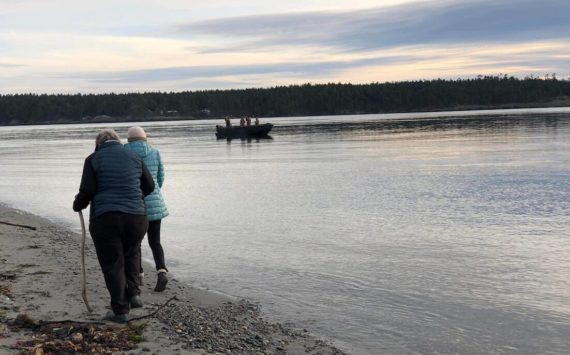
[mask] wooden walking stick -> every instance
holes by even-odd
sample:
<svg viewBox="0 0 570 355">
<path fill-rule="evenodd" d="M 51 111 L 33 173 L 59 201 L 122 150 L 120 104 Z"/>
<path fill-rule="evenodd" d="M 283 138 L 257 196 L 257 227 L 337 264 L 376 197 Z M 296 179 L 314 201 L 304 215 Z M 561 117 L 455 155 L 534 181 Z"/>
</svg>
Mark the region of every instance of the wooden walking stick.
<svg viewBox="0 0 570 355">
<path fill-rule="evenodd" d="M 81 224 L 82 235 L 81 254 L 81 271 L 82 275 L 81 279 L 82 289 L 82 298 L 84 302 L 89 313 L 92 313 L 92 309 L 89 304 L 87 297 L 86 286 L 86 276 L 85 257 L 85 253 L 86 231 L 85 224 L 83 215 L 82 211 L 78 211 L 79 215 Z"/>
</svg>

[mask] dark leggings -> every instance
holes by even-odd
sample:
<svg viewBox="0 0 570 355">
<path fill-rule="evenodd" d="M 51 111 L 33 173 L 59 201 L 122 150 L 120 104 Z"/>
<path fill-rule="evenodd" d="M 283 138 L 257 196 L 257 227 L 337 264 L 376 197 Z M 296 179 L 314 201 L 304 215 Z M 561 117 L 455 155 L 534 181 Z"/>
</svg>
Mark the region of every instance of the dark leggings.
<svg viewBox="0 0 570 355">
<path fill-rule="evenodd" d="M 148 242 L 152 252 L 155 263 L 156 270 L 163 269 L 167 270 L 165 263 L 164 252 L 160 240 L 161 220 L 154 221 L 150 221 L 147 234 L 148 236 Z M 142 262 L 141 260 L 140 270 L 141 274 L 143 271 Z"/>
</svg>

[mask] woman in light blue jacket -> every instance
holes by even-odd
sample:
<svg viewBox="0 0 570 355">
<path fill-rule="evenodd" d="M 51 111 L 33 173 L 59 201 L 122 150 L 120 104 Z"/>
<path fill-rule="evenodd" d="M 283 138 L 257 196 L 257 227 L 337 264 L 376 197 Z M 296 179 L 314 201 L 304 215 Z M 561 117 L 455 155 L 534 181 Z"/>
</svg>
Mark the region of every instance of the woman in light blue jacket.
<svg viewBox="0 0 570 355">
<path fill-rule="evenodd" d="M 130 127 L 127 134 L 128 142 L 125 146 L 126 149 L 134 152 L 141 157 L 151 174 L 154 180 L 155 188 L 153 192 L 144 198 L 147 209 L 147 215 L 149 223 L 148 232 L 147 231 L 149 245 L 152 251 L 157 273 L 157 283 L 155 287 L 155 291 L 160 292 L 164 291 L 168 280 L 167 274 L 168 270 L 165 264 L 164 252 L 160 240 L 161 220 L 169 214 L 162 196 L 161 190 L 164 180 L 164 169 L 161 157 L 159 151 L 149 145 L 146 141 L 147 137 L 145 131 L 140 127 Z M 141 265 L 141 284 L 143 274 L 142 263 Z"/>
</svg>

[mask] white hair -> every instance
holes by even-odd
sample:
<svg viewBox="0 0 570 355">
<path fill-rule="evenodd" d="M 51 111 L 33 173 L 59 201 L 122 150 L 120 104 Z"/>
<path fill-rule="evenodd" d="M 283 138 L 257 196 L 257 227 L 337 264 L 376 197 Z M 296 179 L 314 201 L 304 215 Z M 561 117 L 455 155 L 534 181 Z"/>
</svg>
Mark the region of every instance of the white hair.
<svg viewBox="0 0 570 355">
<path fill-rule="evenodd" d="M 97 146 L 102 144 L 107 141 L 112 140 L 120 141 L 120 139 L 117 133 L 112 129 L 102 129 L 98 134 L 96 138 L 96 144 Z"/>
</svg>

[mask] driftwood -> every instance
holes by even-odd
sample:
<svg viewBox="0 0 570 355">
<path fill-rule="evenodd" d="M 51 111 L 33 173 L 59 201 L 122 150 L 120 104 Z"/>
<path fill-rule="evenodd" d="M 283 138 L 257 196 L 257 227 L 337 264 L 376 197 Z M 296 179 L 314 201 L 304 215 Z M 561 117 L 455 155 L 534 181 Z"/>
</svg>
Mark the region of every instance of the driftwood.
<svg viewBox="0 0 570 355">
<path fill-rule="evenodd" d="M 157 314 L 161 309 L 165 307 L 173 300 L 178 300 L 177 296 L 176 295 L 172 297 L 163 304 L 158 307 L 155 311 L 149 314 L 142 316 L 130 319 L 127 321 L 130 322 L 135 321 L 147 318 L 149 318 Z"/>
<path fill-rule="evenodd" d="M 13 226 L 24 228 L 26 228 L 32 230 L 36 230 L 36 227 L 26 225 L 18 224 L 2 221 L 0 221 L 0 224 L 3 224 Z"/>
<path fill-rule="evenodd" d="M 39 320 L 39 321 L 24 313 L 20 313 L 10 324 L 12 327 L 19 328 L 28 328 L 36 330 L 47 325 L 57 324 L 88 325 L 104 325 L 107 323 L 100 321 L 88 321 L 66 320 L 61 320 L 47 321 Z"/>
<path fill-rule="evenodd" d="M 107 323 L 100 321 L 89 321 L 65 320 L 43 321 L 42 320 L 38 321 L 25 314 L 19 314 L 18 316 L 12 323 L 14 326 L 28 328 L 39 328 L 47 325 L 58 324 L 70 324 L 93 325 L 104 325 Z M 174 300 L 178 300 L 177 296 L 175 295 L 159 306 L 156 310 L 148 314 L 138 317 L 130 319 L 128 322 L 149 318 L 155 315 L 162 309 L 167 306 L 170 302 Z"/>
<path fill-rule="evenodd" d="M 66 320 L 57 320 L 55 321 L 41 321 L 40 320 L 36 327 L 39 327 L 52 324 L 73 324 L 92 325 L 104 325 L 108 324 L 102 321 L 86 321 Z"/>
</svg>

